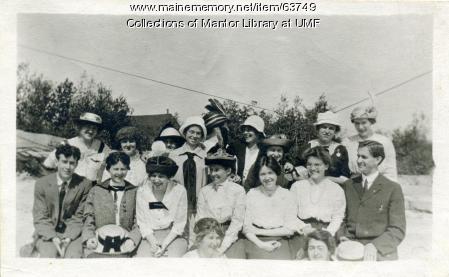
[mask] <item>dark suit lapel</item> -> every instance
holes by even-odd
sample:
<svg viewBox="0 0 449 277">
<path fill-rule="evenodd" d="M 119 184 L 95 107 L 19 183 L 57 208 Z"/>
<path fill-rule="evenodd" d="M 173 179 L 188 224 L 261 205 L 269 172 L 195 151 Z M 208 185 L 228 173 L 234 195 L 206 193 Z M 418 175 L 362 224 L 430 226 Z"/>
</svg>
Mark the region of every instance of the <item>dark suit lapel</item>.
<svg viewBox="0 0 449 277">
<path fill-rule="evenodd" d="M 76 195 L 77 194 L 78 186 L 77 186 L 80 181 L 76 175 L 73 175 L 71 180 L 68 186 L 67 187 L 66 193 L 63 202 L 63 211 L 67 208 L 67 204 L 68 205 L 72 202 Z"/>
<path fill-rule="evenodd" d="M 378 193 L 382 188 L 382 181 L 379 175 L 374 181 L 368 191 L 366 191 L 362 198 L 362 202 L 367 200 L 369 199 Z"/>
<path fill-rule="evenodd" d="M 363 191 L 361 182 L 362 178 L 357 177 L 356 179 L 353 179 L 352 185 L 354 189 L 357 193 L 357 194 L 359 197 L 359 199 L 361 199 L 363 195 Z"/>
</svg>

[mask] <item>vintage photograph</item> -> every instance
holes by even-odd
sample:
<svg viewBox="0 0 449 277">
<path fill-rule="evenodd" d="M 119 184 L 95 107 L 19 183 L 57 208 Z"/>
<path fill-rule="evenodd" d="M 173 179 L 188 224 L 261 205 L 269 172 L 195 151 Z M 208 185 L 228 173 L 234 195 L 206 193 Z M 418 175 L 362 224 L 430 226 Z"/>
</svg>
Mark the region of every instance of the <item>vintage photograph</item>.
<svg viewBox="0 0 449 277">
<path fill-rule="evenodd" d="M 220 15 L 209 14 L 111 15 L 20 13 L 17 18 L 16 157 L 16 257 L 64 259 L 107 258 L 198 258 L 288 260 L 293 262 L 324 261 L 357 261 L 428 260 L 432 255 L 432 177 L 435 164 L 432 154 L 433 17 L 429 15 L 328 15 L 274 14 Z"/>
</svg>

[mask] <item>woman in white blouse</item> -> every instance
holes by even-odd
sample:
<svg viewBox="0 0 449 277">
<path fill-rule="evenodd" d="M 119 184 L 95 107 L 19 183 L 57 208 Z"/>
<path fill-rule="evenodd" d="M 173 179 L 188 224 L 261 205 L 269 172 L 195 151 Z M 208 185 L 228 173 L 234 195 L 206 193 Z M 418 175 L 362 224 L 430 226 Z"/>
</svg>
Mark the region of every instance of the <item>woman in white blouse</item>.
<svg viewBox="0 0 449 277">
<path fill-rule="evenodd" d="M 304 236 L 316 230 L 327 230 L 333 237 L 343 221 L 346 205 L 344 192 L 338 184 L 331 181 L 324 175 L 331 162 L 330 154 L 321 145 L 307 150 L 306 150 L 303 156 L 307 163 L 307 169 L 310 177 L 308 179 L 295 182 L 290 189 L 295 202 L 295 212 L 297 216 L 296 223 L 296 229 L 299 234 L 294 237 L 290 240 L 290 244 L 293 258 L 295 257 L 298 250 L 302 249 L 306 241 Z"/>
<path fill-rule="evenodd" d="M 138 189 L 137 194 L 136 206 L 137 222 L 143 237 L 142 241 L 137 252 L 138 257 L 181 257 L 187 252 L 187 241 L 182 237 L 187 220 L 187 198 L 186 189 L 181 185 L 170 179 L 174 176 L 178 168 L 175 162 L 169 158 L 164 156 L 157 156 L 148 159 L 146 166 L 148 177 Z"/>
<path fill-rule="evenodd" d="M 258 175 L 261 185 L 249 191 L 246 198 L 246 210 L 243 231 L 247 238 L 245 245 L 246 254 L 248 259 L 291 259 L 289 248 L 288 237 L 294 234 L 296 219 L 296 211 L 291 207 L 294 207 L 294 201 L 292 195 L 288 190 L 277 185 L 276 181 L 281 173 L 281 167 L 277 161 L 272 157 L 263 156 L 256 164 L 255 171 Z"/>
</svg>

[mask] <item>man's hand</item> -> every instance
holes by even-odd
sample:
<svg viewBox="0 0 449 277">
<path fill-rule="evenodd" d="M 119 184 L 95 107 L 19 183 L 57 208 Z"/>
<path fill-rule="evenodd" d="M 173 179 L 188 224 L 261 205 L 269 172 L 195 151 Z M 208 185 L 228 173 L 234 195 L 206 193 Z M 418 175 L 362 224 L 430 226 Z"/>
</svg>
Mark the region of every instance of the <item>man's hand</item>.
<svg viewBox="0 0 449 277">
<path fill-rule="evenodd" d="M 93 238 L 88 239 L 86 243 L 87 250 L 88 249 L 93 250 L 97 248 L 98 243 L 97 238 L 93 237 Z"/>
<path fill-rule="evenodd" d="M 64 257 L 62 256 L 65 255 L 65 252 L 67 248 L 71 241 L 71 239 L 69 238 L 65 238 L 61 240 L 61 251 L 63 255 L 60 256 Z"/>
<path fill-rule="evenodd" d="M 61 239 L 59 237 L 55 237 L 51 239 L 53 240 L 52 241 L 56 248 L 60 256 L 60 257 L 64 257 L 64 253 L 62 249 L 61 250 L 62 244 L 61 246 L 62 242 Z"/>
<path fill-rule="evenodd" d="M 272 252 L 281 246 L 281 243 L 277 241 L 273 240 L 274 241 L 263 241 L 257 246 L 260 248 L 268 252 Z"/>
<path fill-rule="evenodd" d="M 364 252 L 364 261 L 376 261 L 377 259 L 377 250 L 375 246 L 371 243 L 369 243 L 365 245 Z"/>
<path fill-rule="evenodd" d="M 135 247 L 135 243 L 130 239 L 127 239 L 121 246 L 121 251 L 125 253 L 127 253 L 133 251 Z"/>
</svg>

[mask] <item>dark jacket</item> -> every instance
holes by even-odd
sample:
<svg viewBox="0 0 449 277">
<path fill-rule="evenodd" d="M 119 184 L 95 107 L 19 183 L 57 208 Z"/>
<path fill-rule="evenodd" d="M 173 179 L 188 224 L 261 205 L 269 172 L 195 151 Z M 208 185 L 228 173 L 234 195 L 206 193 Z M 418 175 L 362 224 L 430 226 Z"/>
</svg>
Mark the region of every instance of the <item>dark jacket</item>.
<svg viewBox="0 0 449 277">
<path fill-rule="evenodd" d="M 85 220 L 82 235 L 83 242 L 95 236 L 96 229 L 109 224 L 115 224 L 116 217 L 113 197 L 110 190 L 110 178 L 102 183 L 97 185 L 92 188 L 88 196 L 85 204 L 84 215 Z M 140 241 L 141 234 L 137 224 L 136 215 L 136 194 L 137 188 L 133 185 L 125 180 L 125 189 L 119 208 L 120 220 L 120 226 L 127 230 L 129 232 L 129 236 L 137 246 Z"/>
<path fill-rule="evenodd" d="M 325 174 L 326 176 L 337 177 L 343 176 L 348 177 L 352 176 L 348 165 L 349 161 L 348 152 L 346 147 L 340 144 L 335 149 L 333 153 L 329 153 L 331 157 L 331 163 L 328 169 Z M 306 167 L 307 161 L 301 158 L 299 165 Z M 309 142 L 306 148 L 303 149 L 301 153 L 303 153 L 312 147 L 311 142 Z"/>
<path fill-rule="evenodd" d="M 243 182 L 243 171 L 245 166 L 246 146 L 244 143 L 240 142 L 234 142 L 228 147 L 227 152 L 232 155 L 235 155 L 237 158 L 237 174 Z M 259 154 L 256 160 L 258 160 L 262 153 L 259 146 Z"/>
<path fill-rule="evenodd" d="M 359 241 L 364 244 L 371 243 L 378 249 L 378 260 L 394 260 L 398 258 L 397 253 L 397 247 L 405 237 L 406 229 L 406 223 L 404 201 L 404 197 L 400 185 L 379 174 L 368 191 L 363 194 L 362 189 L 362 178 L 361 176 L 348 180 L 342 184 L 346 198 L 346 215 L 343 223 L 340 229 L 337 233 L 337 238 L 342 236 Z"/>
<path fill-rule="evenodd" d="M 35 186 L 34 193 L 33 216 L 33 220 L 35 231 L 35 235 L 45 240 L 50 240 L 58 235 L 55 230 L 58 221 L 59 209 L 59 191 L 57 183 L 57 173 L 53 173 L 37 180 Z M 66 226 L 64 233 L 57 236 L 63 238 L 69 238 L 73 240 L 79 237 L 81 233 L 83 225 L 83 213 L 85 201 L 92 186 L 92 182 L 74 173 L 72 178 L 66 189 L 66 193 L 62 204 L 61 219 Z"/>
</svg>

